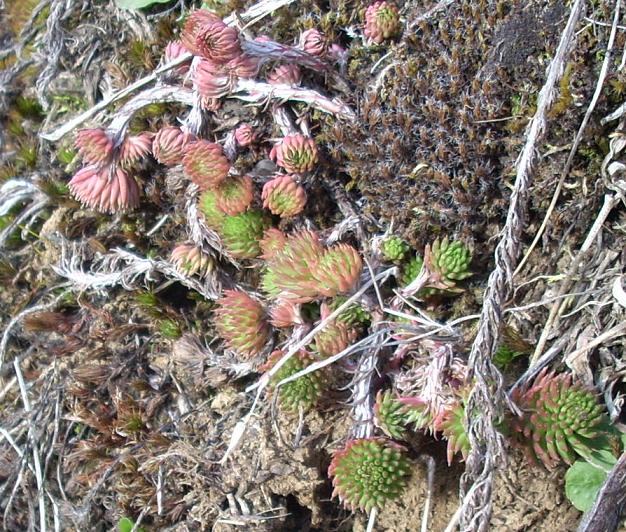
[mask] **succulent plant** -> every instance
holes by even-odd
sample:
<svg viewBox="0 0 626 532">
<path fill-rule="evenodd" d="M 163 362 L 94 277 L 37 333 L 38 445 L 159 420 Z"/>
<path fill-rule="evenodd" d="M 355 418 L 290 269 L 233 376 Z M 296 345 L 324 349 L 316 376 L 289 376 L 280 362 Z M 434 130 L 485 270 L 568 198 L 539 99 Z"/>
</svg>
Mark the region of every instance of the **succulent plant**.
<svg viewBox="0 0 626 532">
<path fill-rule="evenodd" d="M 119 152 L 119 161 L 122 166 L 127 168 L 135 164 L 148 156 L 151 152 L 154 134 L 149 132 L 145 132 L 134 136 L 127 136 L 121 144 Z"/>
<path fill-rule="evenodd" d="M 166 46 L 164 51 L 163 58 L 163 62 L 167 63 L 171 62 L 190 52 L 180 41 L 170 41 Z M 173 70 L 173 73 L 179 76 L 184 76 L 188 72 L 189 68 L 189 64 L 181 64 Z"/>
<path fill-rule="evenodd" d="M 204 24 L 198 28 L 195 39 L 197 54 L 206 58 L 219 64 L 224 64 L 240 55 L 242 52 L 239 40 L 239 35 L 237 29 L 228 26 L 220 19 Z"/>
<path fill-rule="evenodd" d="M 404 405 L 396 398 L 392 392 L 388 390 L 384 391 L 380 390 L 376 396 L 376 401 L 374 406 L 375 424 L 388 436 L 394 439 L 401 440 L 405 438 L 406 434 L 406 430 L 405 426 L 407 423 Z"/>
<path fill-rule="evenodd" d="M 371 322 L 371 316 L 369 312 L 358 303 L 353 303 L 338 316 L 337 320 L 345 323 L 350 326 L 361 326 Z M 343 304 L 348 298 L 344 296 L 337 296 L 328 304 L 333 311 Z"/>
<path fill-rule="evenodd" d="M 260 242 L 262 253 L 261 257 L 267 260 L 272 258 L 279 252 L 283 250 L 287 241 L 287 237 L 281 230 L 274 228 L 268 228 L 265 232 Z"/>
<path fill-rule="evenodd" d="M 262 281 L 263 290 L 272 297 L 281 297 L 301 302 L 309 301 L 318 296 L 318 291 L 314 285 L 315 280 L 311 272 L 311 265 L 318 261 L 324 250 L 317 234 L 308 230 L 302 230 L 289 236 L 282 249 L 278 251 L 271 257 L 267 259 L 266 269 L 263 274 Z"/>
<path fill-rule="evenodd" d="M 242 147 L 246 147 L 250 145 L 254 141 L 255 135 L 254 130 L 251 125 L 245 123 L 240 125 L 236 128 L 234 133 L 237 144 Z"/>
<path fill-rule="evenodd" d="M 340 321 L 333 320 L 329 323 L 315 336 L 314 343 L 315 350 L 321 357 L 326 358 L 339 353 L 353 343 L 355 336 L 355 331 L 346 324 Z M 322 316 L 325 316 L 323 311 Z"/>
<path fill-rule="evenodd" d="M 270 310 L 270 314 L 271 318 L 270 322 L 274 327 L 281 328 L 291 327 L 295 325 L 300 325 L 304 323 L 301 313 L 300 305 L 288 300 L 278 300 L 272 307 Z"/>
<path fill-rule="evenodd" d="M 216 188 L 217 203 L 217 207 L 225 213 L 232 216 L 239 214 L 245 211 L 252 202 L 254 193 L 253 184 L 251 177 L 247 176 L 233 176 L 226 179 Z"/>
<path fill-rule="evenodd" d="M 446 406 L 442 415 L 436 424 L 435 431 L 441 431 L 443 436 L 447 441 L 447 459 L 449 466 L 452 462 L 453 458 L 456 453 L 460 452 L 463 459 L 466 459 L 471 449 L 465 419 L 465 408 L 462 401 L 458 401 L 453 404 Z"/>
<path fill-rule="evenodd" d="M 383 241 L 381 247 L 381 251 L 384 258 L 386 260 L 394 262 L 399 262 L 403 260 L 410 249 L 408 244 L 401 238 L 397 236 L 390 236 Z"/>
<path fill-rule="evenodd" d="M 274 85 L 284 85 L 297 86 L 301 84 L 302 74 L 300 68 L 295 64 L 283 64 L 276 67 L 268 74 L 267 79 L 268 83 Z"/>
<path fill-rule="evenodd" d="M 227 290 L 224 295 L 217 303 L 218 307 L 215 313 L 215 325 L 219 335 L 224 339 L 229 348 L 244 356 L 253 356 L 259 354 L 263 349 L 269 337 L 269 328 L 265 319 L 265 313 L 261 304 L 246 293 L 240 290 Z"/>
<path fill-rule="evenodd" d="M 424 262 L 421 256 L 416 255 L 407 262 L 404 266 L 402 270 L 402 274 L 400 279 L 402 286 L 408 286 L 411 282 L 415 280 L 420 273 L 422 269 Z"/>
<path fill-rule="evenodd" d="M 221 226 L 226 216 L 222 210 L 217 207 L 217 194 L 215 190 L 207 190 L 200 195 L 198 207 L 204 218 L 207 226 L 217 231 Z"/>
<path fill-rule="evenodd" d="M 561 460 L 571 465 L 578 455 L 586 459 L 592 453 L 607 446 L 605 436 L 610 430 L 609 420 L 593 389 L 573 382 L 570 374 L 557 374 L 543 370 L 531 384 L 513 390 L 511 397 L 522 411 L 522 416 L 513 418 L 512 429 L 517 435 L 516 442 L 525 449 L 530 458 L 536 462 L 541 462 L 549 469 L 555 467 Z"/>
<path fill-rule="evenodd" d="M 410 469 L 410 464 L 404 453 L 404 447 L 382 438 L 365 438 L 351 440 L 346 444 L 345 448 L 335 453 L 328 471 L 333 483 L 333 497 L 337 495 L 345 507 L 352 510 L 359 509 L 368 512 L 374 508 L 382 509 L 387 501 L 397 498 L 405 488 Z"/>
<path fill-rule="evenodd" d="M 139 205 L 140 192 L 136 180 L 120 167 L 113 169 L 107 167 L 101 168 L 95 165 L 90 165 L 79 170 L 73 177 L 68 184 L 71 194 L 83 204 L 97 211 L 110 213 L 123 212 L 133 209 Z"/>
<path fill-rule="evenodd" d="M 460 242 L 456 241 L 450 242 L 446 237 L 442 240 L 437 239 L 433 243 L 430 252 L 431 262 L 430 267 L 433 274 L 437 275 L 444 284 L 454 286 L 455 282 L 467 278 L 473 274 L 468 270 L 471 260 L 471 252 Z"/>
<path fill-rule="evenodd" d="M 349 292 L 357 284 L 362 268 L 362 260 L 354 248 L 346 244 L 338 244 L 326 250 L 322 246 L 316 233 L 304 230 L 289 236 L 284 247 L 267 261 L 267 268 L 263 275 L 262 284 L 265 291 L 272 297 L 279 296 L 301 302 L 306 302 L 321 296 L 333 297 L 341 293 Z"/>
<path fill-rule="evenodd" d="M 300 173 L 312 171 L 318 160 L 318 151 L 315 142 L 312 138 L 299 134 L 294 134 L 285 136 L 280 143 L 274 147 L 273 151 L 277 164 L 284 168 L 288 173 Z"/>
<path fill-rule="evenodd" d="M 400 22 L 397 8 L 392 4 L 385 1 L 377 1 L 368 7 L 365 14 L 365 22 L 364 33 L 367 38 L 376 43 L 379 44 L 386 40 L 395 36 L 400 31 Z"/>
<path fill-rule="evenodd" d="M 230 75 L 220 66 L 207 59 L 203 59 L 195 64 L 195 68 L 192 72 L 192 79 L 199 93 L 203 98 L 211 100 L 220 98 L 229 94 L 232 90 L 234 81 Z"/>
<path fill-rule="evenodd" d="M 318 293 L 325 296 L 331 297 L 351 291 L 357 285 L 363 266 L 362 260 L 355 248 L 347 244 L 338 244 L 326 250 L 320 258 L 312 267 Z"/>
<path fill-rule="evenodd" d="M 285 218 L 295 216 L 301 213 L 306 203 L 306 193 L 303 187 L 297 183 L 291 175 L 278 175 L 264 185 L 262 193 L 263 207 L 269 209 L 271 213 Z"/>
<path fill-rule="evenodd" d="M 319 400 L 323 386 L 323 380 L 319 371 L 315 371 L 302 376 L 291 382 L 282 385 L 279 389 L 279 402 L 281 407 L 288 411 L 297 411 L 301 408 L 306 411 L 312 407 Z M 272 387 L 282 380 L 287 378 L 301 371 L 314 362 L 313 357 L 305 351 L 300 351 L 291 357 L 278 371 L 272 378 L 269 385 Z M 274 351 L 263 369 L 268 370 L 276 364 L 284 355 L 283 351 Z"/>
<path fill-rule="evenodd" d="M 178 270 L 185 275 L 191 276 L 197 273 L 200 277 L 204 277 L 213 270 L 214 266 L 212 258 L 207 254 L 202 251 L 199 247 L 192 244 L 179 244 L 173 250 L 170 257 L 170 260 Z"/>
<path fill-rule="evenodd" d="M 323 56 L 326 52 L 328 44 L 326 39 L 320 31 L 314 28 L 312 28 L 303 32 L 300 36 L 299 43 L 299 47 L 306 52 L 315 56 Z"/>
<path fill-rule="evenodd" d="M 182 163 L 185 147 L 188 142 L 189 138 L 180 128 L 167 126 L 157 132 L 152 142 L 152 149 L 154 157 L 159 163 L 171 166 Z"/>
<path fill-rule="evenodd" d="M 197 38 L 202 30 L 208 26 L 221 20 L 213 13 L 205 9 L 198 9 L 191 12 L 185 21 L 181 34 L 181 41 L 182 45 L 195 55 L 199 55 L 200 51 L 197 44 Z"/>
<path fill-rule="evenodd" d="M 256 257 L 261 253 L 260 242 L 265 230 L 269 227 L 270 223 L 265 214 L 260 211 L 255 209 L 251 209 L 235 216 L 226 216 L 223 221 L 218 231 L 226 248 L 234 257 L 243 259 Z"/>
<path fill-rule="evenodd" d="M 227 176 L 230 168 L 230 164 L 224 155 L 220 145 L 203 140 L 199 140 L 188 144 L 185 148 L 185 153 L 183 159 L 183 166 L 186 174 L 202 191 L 217 187 Z"/>
<path fill-rule="evenodd" d="M 255 78 L 258 74 L 260 67 L 260 63 L 258 58 L 246 54 L 242 54 L 229 61 L 224 67 L 225 71 L 229 73 L 231 77 L 242 78 L 246 79 Z"/>
<path fill-rule="evenodd" d="M 83 129 L 78 131 L 76 135 L 75 145 L 84 161 L 90 165 L 101 165 L 111 160 L 113 153 L 113 141 L 103 129 L 99 128 Z"/>
</svg>

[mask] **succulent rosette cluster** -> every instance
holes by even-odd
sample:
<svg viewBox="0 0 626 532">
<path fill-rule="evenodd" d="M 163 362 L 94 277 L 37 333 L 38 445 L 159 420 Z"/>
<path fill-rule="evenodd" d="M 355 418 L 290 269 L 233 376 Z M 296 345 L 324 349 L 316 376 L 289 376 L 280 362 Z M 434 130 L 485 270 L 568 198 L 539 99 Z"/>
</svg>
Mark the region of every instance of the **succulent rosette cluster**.
<svg viewBox="0 0 626 532">
<path fill-rule="evenodd" d="M 191 136 L 178 127 L 166 126 L 159 130 L 153 138 L 152 147 L 152 151 L 155 158 L 159 163 L 169 166 L 177 165 L 182 163 L 185 152 L 186 145 L 190 142 Z"/>
<path fill-rule="evenodd" d="M 262 195 L 263 207 L 268 209 L 273 214 L 286 218 L 296 216 L 302 212 L 306 204 L 307 197 L 304 188 L 296 182 L 293 176 L 289 175 L 278 175 L 264 185 Z"/>
<path fill-rule="evenodd" d="M 331 320 L 316 336 L 314 342 L 314 349 L 323 359 L 332 356 L 341 352 L 354 342 L 356 335 L 356 330 L 344 322 L 339 320 Z M 326 303 L 322 303 L 321 308 L 321 320 L 325 320 L 331 313 L 330 307 Z"/>
<path fill-rule="evenodd" d="M 227 290 L 224 295 L 217 303 L 218 307 L 215 312 L 214 319 L 215 325 L 219 335 L 225 342 L 228 347 L 244 357 L 249 357 L 257 355 L 262 351 L 269 337 L 269 328 L 266 318 L 264 309 L 260 302 L 253 298 L 245 292 L 240 290 Z"/>
<path fill-rule="evenodd" d="M 217 189 L 217 207 L 223 212 L 228 215 L 233 216 L 243 213 L 249 207 L 252 202 L 254 193 L 254 189 L 252 180 L 250 176 L 234 176 L 222 182 Z"/>
<path fill-rule="evenodd" d="M 455 454 L 460 453 L 463 459 L 466 459 L 471 449 L 465 418 L 465 408 L 462 401 L 457 401 L 445 406 L 442 414 L 437 421 L 435 428 L 436 431 L 440 431 L 447 442 L 447 459 L 449 466 L 452 462 Z"/>
<path fill-rule="evenodd" d="M 124 212 L 138 207 L 140 198 L 140 191 L 136 180 L 121 168 L 101 167 L 97 165 L 89 165 L 79 170 L 73 177 L 69 183 L 69 189 L 73 196 L 83 204 L 97 211 L 108 213 Z"/>
<path fill-rule="evenodd" d="M 301 314 L 301 309 L 300 305 L 288 300 L 279 300 L 270 308 L 271 324 L 277 328 L 286 328 L 294 326 L 303 325 L 304 321 Z"/>
<path fill-rule="evenodd" d="M 434 241 L 430 249 L 430 254 L 429 258 L 431 273 L 435 274 L 440 281 L 445 285 L 454 286 L 455 282 L 465 279 L 473 275 L 469 270 L 469 266 L 471 262 L 471 254 L 468 248 L 459 241 L 449 241 L 447 237 L 442 240 L 438 239 Z"/>
<path fill-rule="evenodd" d="M 227 178 L 230 168 L 230 164 L 223 152 L 222 147 L 218 144 L 205 140 L 198 140 L 188 144 L 185 148 L 182 162 L 185 173 L 202 191 L 215 188 Z"/>
<path fill-rule="evenodd" d="M 198 247 L 193 244 L 184 243 L 176 246 L 171 252 L 170 260 L 178 270 L 185 275 L 190 276 L 196 274 L 200 277 L 204 277 L 212 271 L 214 266 L 212 258 Z"/>
<path fill-rule="evenodd" d="M 306 411 L 315 405 L 319 399 L 323 388 L 323 380 L 319 371 L 313 371 L 279 387 L 279 402 L 281 407 L 288 411 L 296 412 L 300 409 Z M 274 387 L 282 380 L 292 376 L 303 370 L 314 362 L 314 358 L 305 351 L 299 351 L 288 360 L 277 372 L 270 381 L 270 387 Z M 268 361 L 261 369 L 265 371 L 270 369 L 286 354 L 280 350 L 272 353 Z"/>
<path fill-rule="evenodd" d="M 408 244 L 400 237 L 393 235 L 382 241 L 380 249 L 383 257 L 386 261 L 397 262 L 403 261 L 410 249 Z"/>
<path fill-rule="evenodd" d="M 368 7 L 365 13 L 365 21 L 364 34 L 367 38 L 375 43 L 380 44 L 384 41 L 396 36 L 400 30 L 400 22 L 398 10 L 395 5 L 385 1 L 377 1 Z"/>
<path fill-rule="evenodd" d="M 406 426 L 407 422 L 405 409 L 403 404 L 395 398 L 394 394 L 390 390 L 380 391 L 376 394 L 376 401 L 374 407 L 375 424 L 389 437 L 398 440 L 403 440 L 406 435 Z"/>
<path fill-rule="evenodd" d="M 610 431 L 609 419 L 594 390 L 581 384 L 574 383 L 570 374 L 555 374 L 544 369 L 532 383 L 513 390 L 511 397 L 521 410 L 523 415 L 512 419 L 512 428 L 515 435 L 515 440 L 526 452 L 530 459 L 536 463 L 540 462 L 550 469 L 563 462 L 571 465 L 578 456 L 588 458 L 593 452 L 607 447 L 606 436 Z"/>
<path fill-rule="evenodd" d="M 329 468 L 328 473 L 332 480 L 333 488 L 333 497 L 337 495 L 345 507 L 351 510 L 359 509 L 368 512 L 374 508 L 379 509 L 388 501 L 398 498 L 406 486 L 410 470 L 410 461 L 406 458 L 404 447 L 382 438 L 364 438 L 350 440 L 343 449 L 335 453 Z"/>
<path fill-rule="evenodd" d="M 310 301 L 319 297 L 330 297 L 351 291 L 357 284 L 363 267 L 362 260 L 354 248 L 346 244 L 339 244 L 325 249 L 315 231 L 303 230 L 289 236 L 284 246 L 268 259 L 262 281 L 263 289 L 272 297 L 279 297 L 300 302 Z"/>
<path fill-rule="evenodd" d="M 256 136 L 253 127 L 249 124 L 244 123 L 240 125 L 236 128 L 234 133 L 235 139 L 238 145 L 242 147 L 246 147 L 250 145 L 254 142 Z"/>
<path fill-rule="evenodd" d="M 272 150 L 271 157 L 275 159 L 277 164 L 285 169 L 288 173 L 302 173 L 309 172 L 313 170 L 318 160 L 318 151 L 314 140 L 301 134 L 295 133 L 284 137 Z"/>
<path fill-rule="evenodd" d="M 287 242 L 287 236 L 280 230 L 272 227 L 266 230 L 262 238 L 259 243 L 262 251 L 262 258 L 269 259 L 273 257 L 282 250 L 283 250 Z"/>
<path fill-rule="evenodd" d="M 304 31 L 300 36 L 299 43 L 299 47 L 306 52 L 315 56 L 323 56 L 326 54 L 328 47 L 328 43 L 324 35 L 318 30 L 314 28 Z"/>
<path fill-rule="evenodd" d="M 113 138 L 102 128 L 78 130 L 75 143 L 79 154 L 87 165 L 79 170 L 71 179 L 68 186 L 73 196 L 83 204 L 101 212 L 114 213 L 127 211 L 139 206 L 140 191 L 136 179 L 129 174 L 133 166 L 150 154 L 153 134 L 145 132 L 135 136 L 126 136 L 117 147 Z"/>
<path fill-rule="evenodd" d="M 261 251 L 260 242 L 265 230 L 269 227 L 270 221 L 264 212 L 256 209 L 251 209 L 234 216 L 226 216 L 223 220 L 218 230 L 220 236 L 224 245 L 230 254 L 235 258 L 248 259 L 254 258 L 260 255 Z"/>
<path fill-rule="evenodd" d="M 300 85 L 302 78 L 302 73 L 300 67 L 295 64 L 283 64 L 276 67 L 268 74 L 267 79 L 268 83 L 275 85 L 283 85 L 296 86 Z"/>
</svg>

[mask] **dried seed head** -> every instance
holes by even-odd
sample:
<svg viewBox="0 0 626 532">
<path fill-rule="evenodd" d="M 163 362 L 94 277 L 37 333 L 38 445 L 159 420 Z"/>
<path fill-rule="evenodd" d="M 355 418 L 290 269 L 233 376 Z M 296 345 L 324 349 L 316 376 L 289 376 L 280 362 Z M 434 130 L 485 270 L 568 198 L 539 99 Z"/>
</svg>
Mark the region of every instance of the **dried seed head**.
<svg viewBox="0 0 626 532">
<path fill-rule="evenodd" d="M 234 133 L 236 142 L 239 146 L 244 147 L 249 146 L 253 142 L 255 138 L 255 134 L 254 130 L 251 125 L 247 124 L 240 124 L 236 129 Z"/>
<path fill-rule="evenodd" d="M 253 356 L 261 352 L 269 337 L 269 328 L 266 322 L 263 308 L 261 304 L 246 293 L 239 290 L 227 290 L 224 296 L 217 303 L 218 307 L 215 313 L 215 325 L 219 335 L 223 338 L 229 347 L 244 356 Z"/>
<path fill-rule="evenodd" d="M 128 211 L 138 206 L 139 202 L 140 192 L 136 181 L 121 168 L 111 169 L 107 167 L 102 169 L 94 165 L 83 168 L 76 173 L 69 183 L 69 189 L 73 196 L 83 204 L 97 211 L 112 213 Z"/>
<path fill-rule="evenodd" d="M 264 185 L 262 193 L 263 207 L 269 209 L 274 214 L 286 218 L 298 215 L 302 212 L 306 203 L 306 194 L 304 188 L 296 182 L 291 175 L 279 175 Z"/>
<path fill-rule="evenodd" d="M 183 159 L 183 166 L 186 174 L 202 191 L 217 187 L 227 177 L 230 167 L 230 163 L 224 155 L 220 145 L 204 140 L 199 140 L 188 144 L 185 148 L 185 153 Z"/>
<path fill-rule="evenodd" d="M 152 145 L 152 150 L 155 158 L 159 163 L 171 166 L 181 163 L 183 158 L 185 146 L 190 140 L 189 135 L 184 133 L 180 128 L 168 126 L 158 131 L 153 140 Z"/>
<path fill-rule="evenodd" d="M 393 37 L 400 32 L 400 21 L 398 11 L 394 5 L 384 1 L 378 1 L 367 8 L 365 15 L 366 22 L 365 23 L 364 33 L 367 38 L 378 44 L 382 43 L 385 40 Z"/>
<path fill-rule="evenodd" d="M 300 173 L 312 171 L 318 160 L 318 152 L 317 147 L 313 139 L 299 134 L 294 134 L 285 136 L 280 143 L 274 147 L 273 153 L 276 159 L 277 164 L 284 168 L 288 173 Z"/>
<path fill-rule="evenodd" d="M 335 453 L 328 471 L 334 487 L 333 496 L 338 496 L 345 507 L 352 510 L 359 509 L 369 513 L 373 508 L 382 509 L 387 501 L 397 499 L 405 487 L 410 470 L 410 464 L 404 453 L 405 449 L 401 446 L 383 438 L 352 439 L 346 444 L 345 448 Z"/>
<path fill-rule="evenodd" d="M 300 68 L 295 64 L 286 64 L 282 65 L 279 65 L 267 75 L 267 82 L 274 85 L 281 85 L 298 86 L 301 82 L 302 76 Z"/>
<path fill-rule="evenodd" d="M 253 183 L 251 177 L 247 176 L 233 176 L 223 181 L 216 189 L 217 201 L 217 207 L 225 213 L 232 216 L 239 214 L 245 211 L 253 201 Z"/>
<path fill-rule="evenodd" d="M 202 251 L 199 247 L 192 244 L 179 244 L 173 250 L 170 257 L 170 262 L 172 262 L 179 272 L 187 276 L 191 276 L 197 273 L 199 277 L 204 277 L 211 272 L 214 268 L 213 260 L 210 256 Z"/>
<path fill-rule="evenodd" d="M 150 132 L 142 132 L 141 134 L 134 136 L 127 136 L 120 147 L 119 156 L 119 162 L 124 168 L 128 168 L 145 158 L 151 153 L 151 151 L 154 134 Z"/>
<path fill-rule="evenodd" d="M 75 145 L 79 153 L 86 163 L 94 165 L 101 165 L 111 160 L 113 155 L 113 141 L 103 129 L 98 128 L 92 129 L 83 129 L 78 131 L 76 135 Z"/>
<path fill-rule="evenodd" d="M 322 56 L 326 53 L 327 47 L 327 42 L 325 36 L 317 29 L 313 28 L 305 31 L 301 34 L 299 41 L 299 47 L 309 54 L 317 56 Z"/>
</svg>

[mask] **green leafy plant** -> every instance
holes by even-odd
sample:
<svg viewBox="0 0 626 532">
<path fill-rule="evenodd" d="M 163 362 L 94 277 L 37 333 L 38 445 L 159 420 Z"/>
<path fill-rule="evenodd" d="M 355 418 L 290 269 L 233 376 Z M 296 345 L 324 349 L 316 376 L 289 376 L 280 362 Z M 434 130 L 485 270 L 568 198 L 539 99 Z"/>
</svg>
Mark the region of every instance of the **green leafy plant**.
<svg viewBox="0 0 626 532">
<path fill-rule="evenodd" d="M 607 472 L 585 461 L 578 460 L 569 468 L 565 475 L 565 492 L 567 497 L 575 508 L 583 512 L 587 511 L 592 507 L 598 492 L 606 479 Z"/>
<path fill-rule="evenodd" d="M 172 0 L 114 0 L 115 3 L 119 8 L 131 10 L 137 10 L 148 7 L 154 4 L 158 4 L 167 3 Z"/>
</svg>

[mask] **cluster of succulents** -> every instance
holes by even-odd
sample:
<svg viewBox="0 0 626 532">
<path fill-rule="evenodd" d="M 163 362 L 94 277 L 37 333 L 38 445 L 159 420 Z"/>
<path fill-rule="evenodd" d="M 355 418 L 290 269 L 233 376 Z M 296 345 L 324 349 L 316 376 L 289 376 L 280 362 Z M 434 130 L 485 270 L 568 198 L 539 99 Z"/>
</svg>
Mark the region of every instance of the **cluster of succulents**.
<svg viewBox="0 0 626 532">
<path fill-rule="evenodd" d="M 319 372 L 311 372 L 281 386 L 278 392 L 280 406 L 288 411 L 308 410 L 316 404 L 320 397 L 323 390 L 324 382 Z M 273 387 L 282 380 L 292 376 L 308 367 L 316 359 L 309 353 L 302 350 L 290 358 L 271 379 L 269 386 Z M 261 370 L 269 370 L 286 354 L 281 350 L 273 352 Z"/>
<path fill-rule="evenodd" d="M 334 455 L 328 471 L 329 475 L 332 479 L 334 489 L 333 496 L 338 496 L 343 505 L 351 510 L 360 509 L 366 512 L 384 507 L 385 503 L 398 497 L 406 485 L 410 470 L 410 463 L 405 454 L 405 449 L 401 446 L 383 438 L 365 438 L 350 440 L 343 449 L 337 451 Z"/>
</svg>

